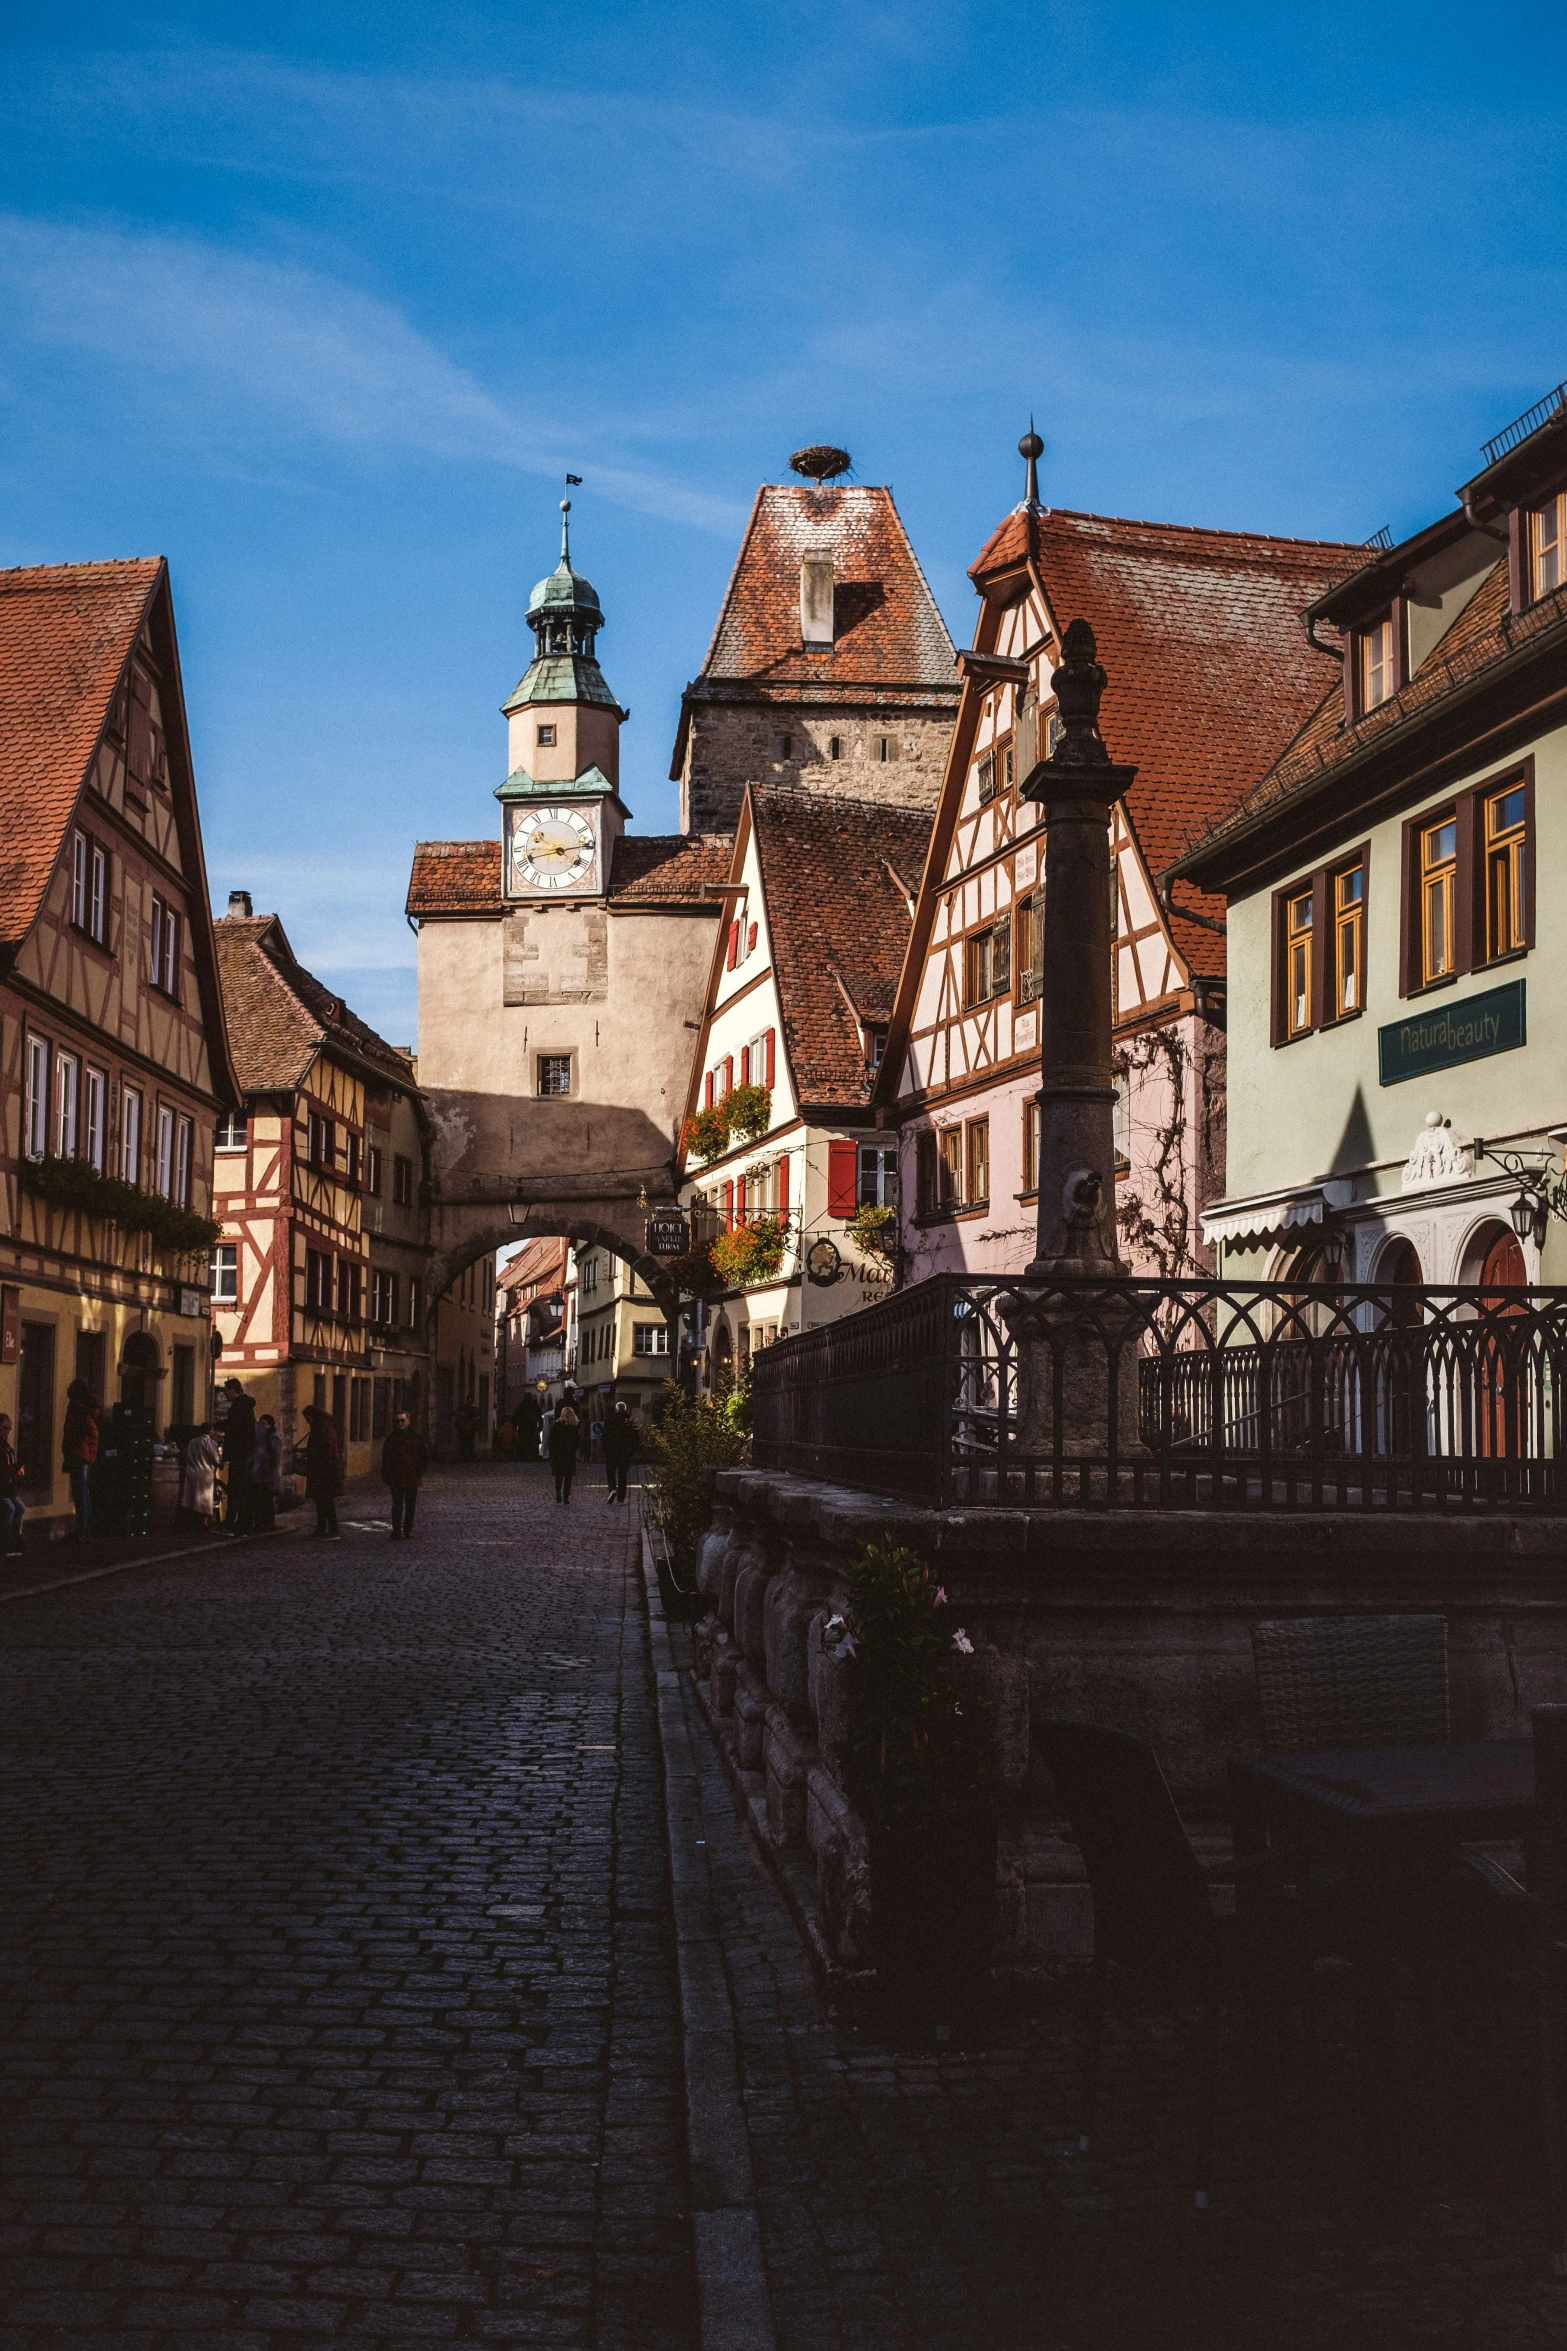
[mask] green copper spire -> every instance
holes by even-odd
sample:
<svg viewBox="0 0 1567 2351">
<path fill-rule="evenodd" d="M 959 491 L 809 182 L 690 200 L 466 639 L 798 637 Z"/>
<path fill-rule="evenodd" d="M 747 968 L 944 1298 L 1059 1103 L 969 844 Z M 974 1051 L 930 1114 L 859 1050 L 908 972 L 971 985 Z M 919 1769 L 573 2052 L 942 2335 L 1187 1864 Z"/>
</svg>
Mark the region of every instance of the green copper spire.
<svg viewBox="0 0 1567 2351">
<path fill-rule="evenodd" d="M 526 673 L 502 710 L 508 717 L 529 704 L 594 704 L 624 715 L 602 673 L 595 654 L 595 638 L 605 619 L 593 585 L 571 567 L 569 545 L 570 499 L 562 499 L 561 556 L 555 571 L 533 587 L 526 618 L 536 637 L 536 653 Z"/>
</svg>

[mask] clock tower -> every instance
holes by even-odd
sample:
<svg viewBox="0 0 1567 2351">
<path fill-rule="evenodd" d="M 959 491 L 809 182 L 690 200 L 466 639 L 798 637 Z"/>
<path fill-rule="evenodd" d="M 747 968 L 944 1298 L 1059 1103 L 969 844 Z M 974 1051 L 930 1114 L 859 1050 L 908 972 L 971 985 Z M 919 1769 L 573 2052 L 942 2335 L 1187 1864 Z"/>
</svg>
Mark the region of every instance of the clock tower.
<svg viewBox="0 0 1567 2351">
<path fill-rule="evenodd" d="M 503 709 L 509 724 L 508 775 L 495 794 L 503 809 L 502 892 L 507 901 L 539 904 L 602 900 L 608 892 L 614 845 L 629 813 L 618 795 L 619 728 L 629 714 L 618 704 L 599 667 L 594 642 L 605 621 L 596 591 L 570 564 L 568 500 L 563 500 L 561 556 L 557 569 L 533 588 L 526 617 L 536 639 L 535 657 Z"/>
</svg>

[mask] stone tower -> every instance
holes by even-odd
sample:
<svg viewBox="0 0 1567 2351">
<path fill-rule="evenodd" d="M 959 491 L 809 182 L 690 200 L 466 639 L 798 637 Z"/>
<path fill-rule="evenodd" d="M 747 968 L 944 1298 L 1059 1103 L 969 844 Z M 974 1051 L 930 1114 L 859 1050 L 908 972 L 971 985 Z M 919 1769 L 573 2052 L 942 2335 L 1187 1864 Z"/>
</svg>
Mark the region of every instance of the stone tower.
<svg viewBox="0 0 1567 2351">
<path fill-rule="evenodd" d="M 933 806 L 939 793 L 959 691 L 954 648 L 887 487 L 801 481 L 760 487 L 703 668 L 685 690 L 670 774 L 681 786 L 681 824 L 687 834 L 734 830 L 747 783 L 772 781 L 865 799 Z"/>
</svg>

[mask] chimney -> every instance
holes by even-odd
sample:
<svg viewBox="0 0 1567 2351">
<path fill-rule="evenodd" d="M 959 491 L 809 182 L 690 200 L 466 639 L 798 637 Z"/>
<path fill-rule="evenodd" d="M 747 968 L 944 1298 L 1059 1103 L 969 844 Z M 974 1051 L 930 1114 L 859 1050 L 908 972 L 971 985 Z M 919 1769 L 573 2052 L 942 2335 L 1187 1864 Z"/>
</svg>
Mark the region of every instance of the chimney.
<svg viewBox="0 0 1567 2351">
<path fill-rule="evenodd" d="M 807 647 L 832 647 L 834 640 L 834 585 L 832 556 L 829 551 L 808 549 L 802 558 L 800 578 L 800 609 L 802 642 Z"/>
<path fill-rule="evenodd" d="M 237 889 L 230 892 L 227 911 L 229 918 L 250 918 L 254 915 L 251 895 L 247 890 Z"/>
</svg>

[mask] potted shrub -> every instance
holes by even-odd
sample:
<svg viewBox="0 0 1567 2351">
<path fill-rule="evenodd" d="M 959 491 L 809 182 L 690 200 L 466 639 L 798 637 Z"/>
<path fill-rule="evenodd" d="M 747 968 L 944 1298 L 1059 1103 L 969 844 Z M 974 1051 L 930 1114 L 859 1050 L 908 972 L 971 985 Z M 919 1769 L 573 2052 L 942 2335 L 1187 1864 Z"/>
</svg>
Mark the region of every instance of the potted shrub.
<svg viewBox="0 0 1567 2351">
<path fill-rule="evenodd" d="M 650 1468 L 647 1496 L 648 1515 L 664 1539 L 654 1551 L 665 1615 L 689 1620 L 702 1612 L 695 1582 L 695 1564 L 701 1539 L 711 1522 L 713 1503 L 707 1471 L 743 1462 L 749 1442 L 748 1398 L 741 1387 L 718 1399 L 687 1396 L 674 1381 L 664 1386 L 661 1418 L 644 1435 L 645 1452 Z"/>
<path fill-rule="evenodd" d="M 719 1156 L 728 1148 L 730 1137 L 728 1098 L 724 1099 L 697 1112 L 685 1122 L 682 1140 L 687 1151 L 707 1161 Z"/>
<path fill-rule="evenodd" d="M 953 1626 L 944 1591 L 915 1552 L 893 1541 L 866 1544 L 848 1566 L 849 1606 L 823 1630 L 828 1651 L 850 1662 L 852 1696 L 844 1766 L 851 1793 L 869 1830 L 873 1954 L 883 2008 L 892 2027 L 923 2041 L 974 2026 L 987 2006 L 994 1927 L 997 1836 L 986 1720 L 980 1699 L 960 1683 L 959 1661 L 974 1648 L 963 1628 Z"/>
<path fill-rule="evenodd" d="M 867 1204 L 858 1207 L 848 1221 L 847 1230 L 862 1254 L 890 1259 L 897 1244 L 897 1212 L 894 1206 Z"/>
<path fill-rule="evenodd" d="M 771 1123 L 772 1105 L 771 1089 L 764 1085 L 746 1082 L 734 1087 L 724 1097 L 722 1106 L 727 1114 L 730 1136 L 736 1140 L 754 1142 L 766 1133 Z"/>
<path fill-rule="evenodd" d="M 761 1216 L 719 1235 L 710 1246 L 713 1265 L 726 1283 L 735 1289 L 775 1279 L 781 1269 L 788 1230 L 788 1219 L 786 1215 Z"/>
</svg>

